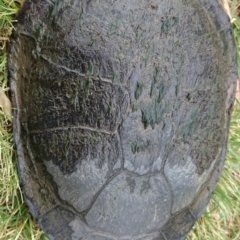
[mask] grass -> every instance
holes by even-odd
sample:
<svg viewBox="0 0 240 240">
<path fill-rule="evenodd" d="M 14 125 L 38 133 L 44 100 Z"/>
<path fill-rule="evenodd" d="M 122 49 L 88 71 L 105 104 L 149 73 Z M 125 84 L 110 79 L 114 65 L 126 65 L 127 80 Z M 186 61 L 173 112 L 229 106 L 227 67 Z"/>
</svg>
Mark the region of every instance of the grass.
<svg viewBox="0 0 240 240">
<path fill-rule="evenodd" d="M 229 152 L 222 176 L 210 203 L 205 213 L 199 220 L 190 234 L 188 240 L 240 240 L 240 151 L 240 103 L 238 99 L 235 104 L 233 115 L 231 123 L 230 135 Z M 0 240 L 6 240 L 19 239 L 44 240 L 48 239 L 39 228 L 37 224 L 29 212 L 28 208 L 23 199 L 18 180 L 13 150 L 13 140 L 11 130 L 11 123 L 0 109 Z M 7 70 L 6 66 L 7 58 L 6 46 L 12 27 L 14 21 L 14 17 L 17 12 L 22 1 L 20 0 L 0 0 L 0 85 L 4 91 L 8 91 L 7 74 Z M 239 77 L 240 75 L 240 19 L 237 15 L 240 13 L 239 0 L 234 0 L 230 2 L 223 0 L 223 2 L 228 9 L 228 14 L 230 15 L 233 26 L 234 34 L 236 38 L 238 47 Z"/>
</svg>

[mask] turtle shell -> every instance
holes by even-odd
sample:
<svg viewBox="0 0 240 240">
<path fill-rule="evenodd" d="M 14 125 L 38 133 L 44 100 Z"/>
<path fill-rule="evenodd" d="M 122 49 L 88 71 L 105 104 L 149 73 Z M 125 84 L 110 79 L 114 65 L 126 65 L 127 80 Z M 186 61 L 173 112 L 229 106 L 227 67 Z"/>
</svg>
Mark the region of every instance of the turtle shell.
<svg viewBox="0 0 240 240">
<path fill-rule="evenodd" d="M 9 60 L 9 69 L 14 110 L 14 135 L 19 173 L 23 191 L 30 210 L 50 239 L 99 240 L 177 240 L 184 239 L 207 205 L 221 173 L 226 155 L 230 116 L 235 95 L 236 75 L 236 53 L 229 20 L 216 0 L 157 0 L 153 1 L 139 0 L 104 0 L 26 0 L 18 16 L 18 22 L 11 38 Z"/>
</svg>

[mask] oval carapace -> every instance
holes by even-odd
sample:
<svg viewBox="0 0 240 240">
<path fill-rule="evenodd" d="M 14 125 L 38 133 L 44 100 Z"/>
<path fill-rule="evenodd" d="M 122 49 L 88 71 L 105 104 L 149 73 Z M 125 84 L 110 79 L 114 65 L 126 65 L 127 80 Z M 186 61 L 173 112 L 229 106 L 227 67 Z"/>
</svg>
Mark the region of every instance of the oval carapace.
<svg viewBox="0 0 240 240">
<path fill-rule="evenodd" d="M 16 28 L 11 38 L 9 60 L 9 69 L 14 109 L 14 136 L 20 177 L 24 194 L 31 211 L 50 239 L 117 240 L 183 240 L 205 208 L 215 187 L 223 166 L 226 154 L 230 115 L 235 94 L 236 76 L 236 55 L 229 20 L 216 0 L 158 0 L 154 1 L 138 0 L 104 1 L 90 0 L 26 0 L 19 13 Z"/>
</svg>

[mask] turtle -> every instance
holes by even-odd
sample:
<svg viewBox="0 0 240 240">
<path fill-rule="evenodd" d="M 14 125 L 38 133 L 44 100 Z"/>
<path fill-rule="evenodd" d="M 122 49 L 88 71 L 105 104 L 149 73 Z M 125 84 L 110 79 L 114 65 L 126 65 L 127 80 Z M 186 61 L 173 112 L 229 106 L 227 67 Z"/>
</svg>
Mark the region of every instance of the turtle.
<svg viewBox="0 0 240 240">
<path fill-rule="evenodd" d="M 8 67 L 14 114 L 13 128 L 17 162 L 22 191 L 32 214 L 50 239 L 100 240 L 184 240 L 197 220 L 205 210 L 221 174 L 226 156 L 231 112 L 235 97 L 237 73 L 236 69 L 236 51 L 230 21 L 217 0 L 104 0 L 25 0 L 18 14 L 16 24 L 10 40 Z"/>
</svg>

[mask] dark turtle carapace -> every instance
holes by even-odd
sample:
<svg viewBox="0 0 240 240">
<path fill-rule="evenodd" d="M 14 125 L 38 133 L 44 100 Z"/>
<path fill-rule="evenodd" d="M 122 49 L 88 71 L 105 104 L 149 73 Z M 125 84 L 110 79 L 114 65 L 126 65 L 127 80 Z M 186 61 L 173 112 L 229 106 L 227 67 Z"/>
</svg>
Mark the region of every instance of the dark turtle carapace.
<svg viewBox="0 0 240 240">
<path fill-rule="evenodd" d="M 26 0 L 19 13 L 18 20 L 10 41 L 9 69 L 14 110 L 14 135 L 19 173 L 23 191 L 30 210 L 50 239 L 99 240 L 179 240 L 185 239 L 188 233 L 207 205 L 221 173 L 226 154 L 231 110 L 235 96 L 236 74 L 236 53 L 229 20 L 216 0 Z"/>
</svg>

